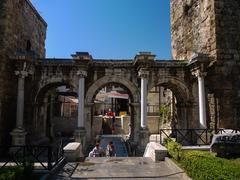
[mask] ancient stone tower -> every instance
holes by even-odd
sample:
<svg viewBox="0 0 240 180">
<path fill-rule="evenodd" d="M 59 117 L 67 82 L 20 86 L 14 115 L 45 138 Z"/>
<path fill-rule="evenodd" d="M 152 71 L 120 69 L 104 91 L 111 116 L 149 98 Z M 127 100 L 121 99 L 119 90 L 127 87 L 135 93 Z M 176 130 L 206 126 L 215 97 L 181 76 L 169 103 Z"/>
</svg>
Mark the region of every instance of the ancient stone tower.
<svg viewBox="0 0 240 180">
<path fill-rule="evenodd" d="M 205 87 L 207 92 L 209 123 L 214 122 L 215 126 L 227 128 L 240 128 L 240 44 L 240 1 L 238 0 L 171 0 L 171 22 L 172 44 L 172 51 L 173 59 L 184 60 L 190 60 L 193 53 L 194 52 L 207 54 L 209 63 L 206 69 L 207 74 Z"/>
<path fill-rule="evenodd" d="M 14 55 L 29 54 L 41 58 L 45 58 L 45 45 L 46 29 L 47 25 L 41 17 L 36 10 L 28 0 L 1 0 L 0 3 L 0 144 L 6 141 L 10 137 L 9 132 L 15 127 L 16 112 L 17 77 L 14 72 L 15 69 L 14 64 L 10 57 Z"/>
</svg>

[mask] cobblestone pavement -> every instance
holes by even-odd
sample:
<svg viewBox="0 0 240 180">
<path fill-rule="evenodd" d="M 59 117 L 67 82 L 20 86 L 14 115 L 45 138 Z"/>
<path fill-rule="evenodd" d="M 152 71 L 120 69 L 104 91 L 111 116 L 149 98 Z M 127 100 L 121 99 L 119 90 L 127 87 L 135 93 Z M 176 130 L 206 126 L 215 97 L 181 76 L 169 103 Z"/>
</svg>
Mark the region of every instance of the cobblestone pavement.
<svg viewBox="0 0 240 180">
<path fill-rule="evenodd" d="M 154 163 L 150 158 L 136 157 L 115 157 L 117 158 L 111 157 L 113 158 L 86 158 L 85 162 L 73 163 L 67 163 L 61 171 L 53 177 L 54 180 L 73 179 L 93 179 L 91 180 L 98 179 L 119 179 L 117 180 L 124 179 L 182 179 L 189 179 L 183 171 L 179 169 L 173 168 L 169 164 L 164 161 L 158 163 Z"/>
</svg>

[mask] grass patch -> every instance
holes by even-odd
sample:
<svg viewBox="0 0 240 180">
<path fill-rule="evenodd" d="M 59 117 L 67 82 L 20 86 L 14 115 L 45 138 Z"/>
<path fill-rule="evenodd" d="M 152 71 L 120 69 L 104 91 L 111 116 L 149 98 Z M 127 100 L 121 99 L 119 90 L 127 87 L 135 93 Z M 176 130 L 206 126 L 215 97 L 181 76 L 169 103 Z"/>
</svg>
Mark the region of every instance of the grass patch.
<svg viewBox="0 0 240 180">
<path fill-rule="evenodd" d="M 235 164 L 239 166 L 240 166 L 240 158 L 236 159 L 232 159 L 231 161 Z"/>
</svg>

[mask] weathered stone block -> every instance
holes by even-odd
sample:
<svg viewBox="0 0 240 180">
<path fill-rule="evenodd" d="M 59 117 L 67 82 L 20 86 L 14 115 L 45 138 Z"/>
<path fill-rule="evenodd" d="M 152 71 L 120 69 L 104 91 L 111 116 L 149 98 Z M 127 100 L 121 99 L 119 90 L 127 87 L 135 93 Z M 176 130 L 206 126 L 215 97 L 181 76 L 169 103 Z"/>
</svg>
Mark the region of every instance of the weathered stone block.
<svg viewBox="0 0 240 180">
<path fill-rule="evenodd" d="M 69 162 L 78 161 L 76 160 L 82 157 L 84 157 L 82 151 L 82 145 L 80 143 L 76 142 L 71 142 L 73 143 L 68 143 L 64 148 L 64 155 Z"/>
<path fill-rule="evenodd" d="M 167 149 L 165 147 L 158 143 L 153 142 L 149 142 L 147 146 L 144 153 L 144 157 L 150 157 L 153 161 L 157 162 L 160 161 L 164 161 L 167 156 Z"/>
</svg>

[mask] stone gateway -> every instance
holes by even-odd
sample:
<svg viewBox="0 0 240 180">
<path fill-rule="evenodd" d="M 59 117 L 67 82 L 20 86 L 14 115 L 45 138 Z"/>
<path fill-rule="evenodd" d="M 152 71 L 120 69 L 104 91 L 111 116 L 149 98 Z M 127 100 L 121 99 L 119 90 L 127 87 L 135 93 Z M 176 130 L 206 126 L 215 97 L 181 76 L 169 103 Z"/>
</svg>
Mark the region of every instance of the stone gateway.
<svg viewBox="0 0 240 180">
<path fill-rule="evenodd" d="M 240 128 L 240 32 L 240 6 L 238 0 L 171 0 L 171 24 L 173 60 L 169 61 L 157 60 L 154 55 L 148 52 L 141 52 L 130 60 L 118 60 L 94 59 L 88 52 L 76 52 L 71 59 L 51 59 L 45 58 L 45 41 L 47 24 L 33 6 L 29 0 L 1 0 L 0 5 L 0 111 L 0 144 L 9 143 L 20 145 L 27 143 L 42 143 L 46 140 L 53 140 L 57 135 L 54 131 L 55 125 L 64 122 L 65 126 L 71 127 L 75 140 L 85 145 L 92 143 L 97 133 L 95 128 L 99 125 L 94 116 L 94 106 L 96 94 L 107 85 L 117 84 L 127 91 L 129 98 L 127 103 L 129 114 L 129 140 L 133 143 L 138 144 L 141 149 L 145 148 L 150 134 L 147 110 L 148 102 L 147 97 L 152 87 L 161 86 L 171 90 L 175 97 L 178 122 L 175 127 L 184 129 L 193 128 Z M 54 89 L 61 87 L 65 86 L 73 96 L 77 98 L 76 116 L 72 116 L 60 122 L 53 117 L 57 106 L 54 102 Z M 60 128 L 58 135 L 62 136 Z"/>
</svg>

